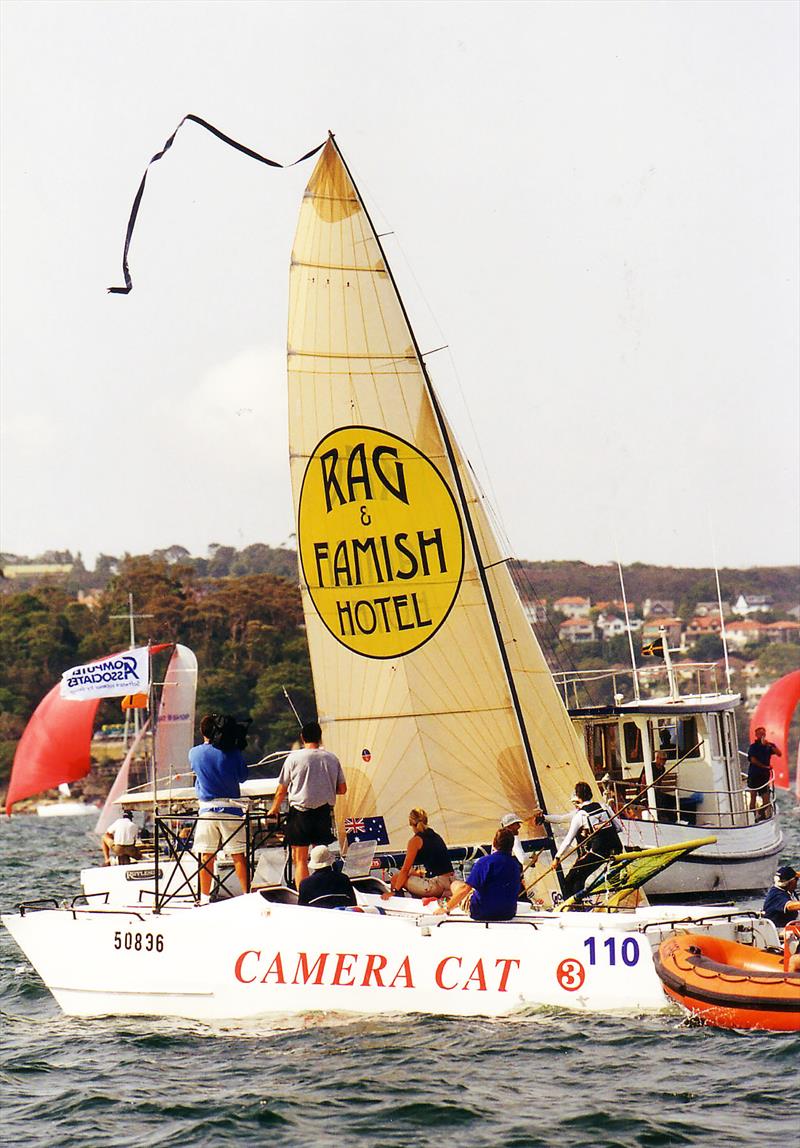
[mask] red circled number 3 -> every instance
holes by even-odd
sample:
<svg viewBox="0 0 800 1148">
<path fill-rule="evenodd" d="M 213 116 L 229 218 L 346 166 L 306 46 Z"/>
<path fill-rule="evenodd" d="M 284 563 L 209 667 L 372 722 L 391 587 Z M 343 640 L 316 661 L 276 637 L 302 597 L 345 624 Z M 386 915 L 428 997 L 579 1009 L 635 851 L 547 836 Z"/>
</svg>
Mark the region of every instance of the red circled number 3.
<svg viewBox="0 0 800 1148">
<path fill-rule="evenodd" d="M 573 958 L 569 958 L 562 961 L 558 966 L 556 972 L 556 977 L 561 988 L 570 992 L 578 990 L 584 984 L 585 978 L 585 970 L 583 964 L 578 960 Z"/>
</svg>

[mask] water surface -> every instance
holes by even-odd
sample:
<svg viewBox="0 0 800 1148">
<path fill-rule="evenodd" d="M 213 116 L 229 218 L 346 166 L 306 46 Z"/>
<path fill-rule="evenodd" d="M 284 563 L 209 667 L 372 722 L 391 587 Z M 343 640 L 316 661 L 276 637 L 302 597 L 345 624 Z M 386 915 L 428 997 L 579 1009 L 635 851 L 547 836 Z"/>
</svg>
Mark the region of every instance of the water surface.
<svg viewBox="0 0 800 1148">
<path fill-rule="evenodd" d="M 673 1145 L 728 1146 L 797 1145 L 800 1141 L 800 1105 L 797 1096 L 800 1035 L 727 1032 L 686 1026 L 677 1012 L 639 1019 L 585 1016 L 544 1009 L 517 1020 L 422 1018 L 395 1020 L 309 1015 L 277 1028 L 267 1022 L 226 1025 L 138 1018 L 89 1020 L 65 1017 L 4 929 L 0 933 L 0 1078 L 3 1142 L 87 1148 L 184 1148 L 255 1145 L 340 1148 L 344 1145 L 531 1148 L 541 1146 L 638 1148 Z M 85 819 L 53 821 L 21 816 L 0 825 L 1 904 L 7 910 L 23 899 L 79 892 L 78 868 L 95 863 L 98 852 Z M 783 800 L 786 862 L 800 863 L 800 822 L 787 795 Z"/>
</svg>

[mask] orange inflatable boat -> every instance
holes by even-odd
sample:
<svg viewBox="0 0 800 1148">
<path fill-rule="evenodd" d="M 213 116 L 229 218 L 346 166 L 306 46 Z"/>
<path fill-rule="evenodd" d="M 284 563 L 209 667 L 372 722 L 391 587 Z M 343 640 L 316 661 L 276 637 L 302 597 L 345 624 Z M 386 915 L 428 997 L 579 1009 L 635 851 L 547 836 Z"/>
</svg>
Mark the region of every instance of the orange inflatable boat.
<svg viewBox="0 0 800 1148">
<path fill-rule="evenodd" d="M 800 1031 L 800 972 L 788 972 L 788 951 L 784 956 L 713 936 L 686 934 L 663 941 L 655 957 L 655 966 L 667 995 L 707 1023 L 718 1027 L 786 1031 Z"/>
</svg>

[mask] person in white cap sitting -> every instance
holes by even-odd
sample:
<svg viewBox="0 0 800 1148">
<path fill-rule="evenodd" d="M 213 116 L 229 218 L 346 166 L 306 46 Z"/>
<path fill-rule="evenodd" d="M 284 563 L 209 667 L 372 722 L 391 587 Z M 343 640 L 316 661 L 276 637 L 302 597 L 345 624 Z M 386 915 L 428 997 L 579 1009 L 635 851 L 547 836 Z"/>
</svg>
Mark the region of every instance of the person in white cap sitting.
<svg viewBox="0 0 800 1148">
<path fill-rule="evenodd" d="M 310 852 L 308 861 L 309 875 L 300 882 L 298 893 L 298 904 L 326 908 L 336 908 L 348 905 L 356 905 L 357 900 L 351 881 L 344 873 L 336 871 L 332 868 L 335 858 L 326 845 L 316 845 Z"/>
<path fill-rule="evenodd" d="M 514 836 L 512 854 L 524 867 L 528 859 L 519 837 L 522 821 L 520 817 L 514 812 L 508 812 L 501 817 L 500 828 L 509 830 Z"/>
</svg>

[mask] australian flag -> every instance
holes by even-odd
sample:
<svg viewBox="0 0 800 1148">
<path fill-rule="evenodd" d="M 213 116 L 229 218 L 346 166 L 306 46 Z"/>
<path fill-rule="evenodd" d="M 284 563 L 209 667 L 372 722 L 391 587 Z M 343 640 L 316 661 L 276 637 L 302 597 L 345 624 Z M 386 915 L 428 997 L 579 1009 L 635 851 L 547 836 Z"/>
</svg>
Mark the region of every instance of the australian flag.
<svg viewBox="0 0 800 1148">
<path fill-rule="evenodd" d="M 380 816 L 375 817 L 353 818 L 344 818 L 344 828 L 348 844 L 352 844 L 355 840 L 373 840 L 379 845 L 388 845 L 389 841 L 384 818 Z"/>
</svg>

